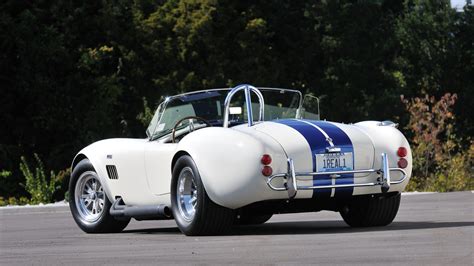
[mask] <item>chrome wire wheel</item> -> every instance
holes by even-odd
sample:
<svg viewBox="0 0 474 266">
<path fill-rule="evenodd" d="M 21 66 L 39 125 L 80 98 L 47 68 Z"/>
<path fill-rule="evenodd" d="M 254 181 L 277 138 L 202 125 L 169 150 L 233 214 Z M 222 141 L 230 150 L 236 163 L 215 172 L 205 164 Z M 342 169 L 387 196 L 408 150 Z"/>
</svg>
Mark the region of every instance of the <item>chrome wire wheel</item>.
<svg viewBox="0 0 474 266">
<path fill-rule="evenodd" d="M 105 195 L 103 188 L 100 182 L 96 173 L 92 171 L 87 171 L 82 173 L 78 179 L 75 188 L 75 204 L 77 208 L 78 213 L 81 219 L 86 223 L 93 223 L 99 220 L 104 213 Z"/>
<path fill-rule="evenodd" d="M 176 198 L 179 211 L 181 215 L 186 221 L 191 222 L 195 216 L 197 201 L 198 191 L 195 183 L 193 171 L 190 167 L 186 167 L 181 170 L 178 178 Z"/>
</svg>

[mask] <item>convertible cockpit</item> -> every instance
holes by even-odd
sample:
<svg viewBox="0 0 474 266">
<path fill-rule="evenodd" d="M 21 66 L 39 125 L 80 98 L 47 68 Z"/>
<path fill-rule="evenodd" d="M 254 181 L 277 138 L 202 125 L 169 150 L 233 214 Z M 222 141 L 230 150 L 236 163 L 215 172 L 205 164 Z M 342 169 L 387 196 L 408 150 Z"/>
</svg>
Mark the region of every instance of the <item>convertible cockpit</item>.
<svg viewBox="0 0 474 266">
<path fill-rule="evenodd" d="M 206 127 L 231 127 L 244 124 L 252 125 L 259 122 L 280 119 L 309 117 L 314 118 L 319 118 L 319 104 L 313 104 L 308 108 L 303 108 L 303 104 L 309 100 L 303 100 L 301 92 L 294 90 L 271 88 L 258 88 L 248 85 L 243 85 L 232 89 L 216 89 L 186 93 L 166 98 L 159 106 L 146 132 L 150 140 L 158 140 L 162 142 L 177 142 L 187 134 L 195 130 Z"/>
</svg>

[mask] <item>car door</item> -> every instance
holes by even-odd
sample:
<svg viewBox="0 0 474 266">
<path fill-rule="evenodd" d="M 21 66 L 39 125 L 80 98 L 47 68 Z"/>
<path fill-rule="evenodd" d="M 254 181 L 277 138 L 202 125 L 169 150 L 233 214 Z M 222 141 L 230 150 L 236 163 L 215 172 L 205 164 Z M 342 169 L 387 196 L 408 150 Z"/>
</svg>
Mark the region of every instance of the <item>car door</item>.
<svg viewBox="0 0 474 266">
<path fill-rule="evenodd" d="M 148 186 L 146 175 L 144 160 L 144 150 L 148 139 L 110 139 L 101 143 L 100 150 L 105 155 L 102 155 L 104 167 L 106 169 L 108 176 L 107 182 L 110 188 L 113 193 L 112 197 L 122 197 L 126 204 L 144 204 L 154 200 Z"/>
<path fill-rule="evenodd" d="M 152 193 L 156 195 L 161 195 L 165 194 L 170 193 L 171 175 L 172 174 L 171 163 L 172 159 L 176 152 L 177 147 L 178 143 L 164 143 L 157 140 L 153 140 L 146 143 L 145 148 L 145 166 L 148 185 Z"/>
</svg>

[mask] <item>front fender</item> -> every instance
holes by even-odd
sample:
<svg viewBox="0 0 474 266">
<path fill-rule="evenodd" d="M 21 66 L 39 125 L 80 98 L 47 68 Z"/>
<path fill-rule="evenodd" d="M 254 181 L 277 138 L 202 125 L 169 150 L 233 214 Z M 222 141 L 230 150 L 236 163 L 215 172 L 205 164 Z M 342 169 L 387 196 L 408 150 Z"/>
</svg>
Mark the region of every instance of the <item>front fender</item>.
<svg viewBox="0 0 474 266">
<path fill-rule="evenodd" d="M 263 166 L 260 161 L 263 154 L 270 154 L 272 158 L 271 166 L 274 173 L 287 171 L 287 157 L 282 147 L 274 140 L 266 135 L 251 128 L 242 128 L 238 130 L 234 128 L 215 128 L 202 129 L 189 134 L 179 142 L 178 150 L 187 152 L 193 159 L 198 169 L 206 191 L 210 199 L 221 206 L 234 209 L 259 201 L 286 197 L 288 193 L 272 191 L 266 186 L 266 177 L 261 172 Z"/>
<path fill-rule="evenodd" d="M 101 167 L 102 164 L 99 157 L 95 151 L 93 144 L 91 144 L 80 151 L 74 158 L 71 167 L 71 174 L 73 170 L 74 172 L 74 168 L 82 159 L 88 159 L 93 166 L 98 176 L 99 180 L 102 185 L 107 196 L 110 202 L 115 202 L 108 182 L 107 174 L 105 170 L 105 167 Z"/>
</svg>

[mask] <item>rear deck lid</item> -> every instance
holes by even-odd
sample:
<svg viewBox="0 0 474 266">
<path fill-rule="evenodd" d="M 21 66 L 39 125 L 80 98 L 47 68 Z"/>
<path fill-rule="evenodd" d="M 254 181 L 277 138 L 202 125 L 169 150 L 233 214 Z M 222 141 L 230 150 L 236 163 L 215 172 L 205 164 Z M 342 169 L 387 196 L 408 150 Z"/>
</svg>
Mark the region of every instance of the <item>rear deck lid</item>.
<svg viewBox="0 0 474 266">
<path fill-rule="evenodd" d="M 295 160 L 304 160 L 305 164 L 296 164 L 301 168 L 296 171 L 313 171 L 322 172 L 326 171 L 357 170 L 373 168 L 374 158 L 374 146 L 372 141 L 368 135 L 359 128 L 351 125 L 323 121 L 290 119 L 285 119 L 262 123 L 255 126 L 256 129 L 269 135 L 279 142 L 289 157 Z"/>
</svg>

